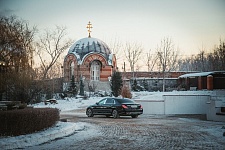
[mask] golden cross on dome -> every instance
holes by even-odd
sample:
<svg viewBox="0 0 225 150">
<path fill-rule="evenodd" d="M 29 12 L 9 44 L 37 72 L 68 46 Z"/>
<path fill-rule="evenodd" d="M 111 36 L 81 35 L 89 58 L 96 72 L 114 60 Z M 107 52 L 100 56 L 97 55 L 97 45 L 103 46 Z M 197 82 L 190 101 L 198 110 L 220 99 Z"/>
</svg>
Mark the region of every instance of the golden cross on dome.
<svg viewBox="0 0 225 150">
<path fill-rule="evenodd" d="M 89 20 L 89 23 L 88 23 L 86 28 L 88 29 L 89 36 L 87 37 L 91 38 L 90 32 L 91 34 L 91 28 L 93 28 L 91 22 Z"/>
</svg>

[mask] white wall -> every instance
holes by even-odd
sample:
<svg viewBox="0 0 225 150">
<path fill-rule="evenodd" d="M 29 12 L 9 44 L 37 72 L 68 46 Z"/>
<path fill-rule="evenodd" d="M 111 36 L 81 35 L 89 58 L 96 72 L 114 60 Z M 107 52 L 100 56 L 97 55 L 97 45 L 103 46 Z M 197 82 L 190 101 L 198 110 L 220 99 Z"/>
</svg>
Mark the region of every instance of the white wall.
<svg viewBox="0 0 225 150">
<path fill-rule="evenodd" d="M 210 99 L 210 96 L 206 95 L 164 95 L 163 98 L 165 100 L 134 100 L 139 103 L 143 106 L 144 112 L 144 114 L 188 114 L 206 114 L 208 109 L 207 101 L 211 100 Z"/>
<path fill-rule="evenodd" d="M 208 95 L 164 95 L 165 103 L 165 114 L 206 114 L 208 109 L 207 102 L 208 101 L 210 100 L 210 96 Z"/>
<path fill-rule="evenodd" d="M 225 121 L 225 116 L 223 115 L 218 115 L 215 113 L 219 113 L 221 111 L 221 107 L 225 107 L 225 97 L 223 96 L 213 96 L 209 102 L 206 104 L 208 105 L 207 120 L 216 121 Z"/>
<path fill-rule="evenodd" d="M 136 102 L 141 104 L 143 107 L 143 114 L 164 114 L 164 100 L 157 100 L 159 101 L 155 100 L 135 100 Z"/>
<path fill-rule="evenodd" d="M 209 95 L 163 95 L 163 100 L 134 100 L 139 103 L 143 106 L 144 111 L 143 114 L 153 114 L 151 115 L 158 114 L 163 114 L 167 115 L 172 114 L 206 114 L 207 116 L 207 120 L 218 121 L 225 121 L 225 116 L 223 115 L 216 115 L 216 113 L 220 112 L 221 107 L 225 107 L 225 96 L 220 97 L 216 96 L 217 97 L 212 97 Z"/>
</svg>

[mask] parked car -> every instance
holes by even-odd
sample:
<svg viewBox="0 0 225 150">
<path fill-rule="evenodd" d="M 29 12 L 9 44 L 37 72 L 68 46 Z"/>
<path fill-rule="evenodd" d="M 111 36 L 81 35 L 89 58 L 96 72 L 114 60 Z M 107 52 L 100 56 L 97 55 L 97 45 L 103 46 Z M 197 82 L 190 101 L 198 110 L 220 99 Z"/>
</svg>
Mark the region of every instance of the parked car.
<svg viewBox="0 0 225 150">
<path fill-rule="evenodd" d="M 93 117 L 95 115 L 106 115 L 106 117 L 114 116 L 113 117 L 113 118 L 117 118 L 120 116 L 131 116 L 132 118 L 136 118 L 143 113 L 143 107 L 139 104 L 130 99 L 124 98 L 115 98 L 109 97 L 111 98 L 105 98 L 101 100 L 95 104 L 88 107 L 87 107 L 86 111 L 86 115 L 89 117 Z"/>
</svg>

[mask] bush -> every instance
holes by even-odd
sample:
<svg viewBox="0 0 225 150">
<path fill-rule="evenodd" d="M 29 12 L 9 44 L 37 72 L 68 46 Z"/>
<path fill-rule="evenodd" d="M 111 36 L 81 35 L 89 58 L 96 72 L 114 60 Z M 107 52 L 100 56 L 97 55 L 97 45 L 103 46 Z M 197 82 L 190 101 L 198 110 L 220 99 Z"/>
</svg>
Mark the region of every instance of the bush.
<svg viewBox="0 0 225 150">
<path fill-rule="evenodd" d="M 59 110 L 54 108 L 28 108 L 24 109 L 20 109 L 7 111 L 0 111 L 0 135 L 3 136 L 14 136 L 32 133 L 38 131 L 39 131 L 52 126 L 59 120 Z"/>
<path fill-rule="evenodd" d="M 127 98 L 132 98 L 132 95 L 129 88 L 127 86 L 123 86 L 122 88 L 122 92 L 121 93 L 122 97 Z"/>
</svg>

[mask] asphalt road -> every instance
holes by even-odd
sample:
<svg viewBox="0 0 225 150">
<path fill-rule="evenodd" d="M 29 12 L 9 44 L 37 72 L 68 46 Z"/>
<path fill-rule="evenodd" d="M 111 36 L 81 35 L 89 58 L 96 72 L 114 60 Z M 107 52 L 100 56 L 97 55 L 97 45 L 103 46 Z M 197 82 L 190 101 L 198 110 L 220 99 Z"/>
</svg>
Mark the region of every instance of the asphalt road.
<svg viewBox="0 0 225 150">
<path fill-rule="evenodd" d="M 37 146 L 26 148 L 29 149 L 46 149 L 85 150 L 99 150 L 103 149 L 112 150 L 123 150 L 130 149 L 134 150 L 139 149 L 145 150 L 154 149 L 201 149 L 208 150 L 206 149 L 225 150 L 225 136 L 223 136 L 223 132 L 225 132 L 225 122 L 213 122 L 204 120 L 204 116 L 196 115 L 181 115 L 177 116 L 153 115 L 142 115 L 137 118 L 133 119 L 130 117 L 122 117 L 118 119 L 108 118 L 104 116 L 95 116 L 89 119 L 85 114 L 85 108 L 80 110 L 78 110 L 67 112 L 63 112 L 60 117 L 66 119 L 70 122 L 81 122 L 85 123 L 85 128 L 69 136 L 58 139 Z"/>
</svg>

